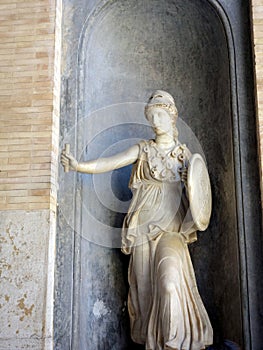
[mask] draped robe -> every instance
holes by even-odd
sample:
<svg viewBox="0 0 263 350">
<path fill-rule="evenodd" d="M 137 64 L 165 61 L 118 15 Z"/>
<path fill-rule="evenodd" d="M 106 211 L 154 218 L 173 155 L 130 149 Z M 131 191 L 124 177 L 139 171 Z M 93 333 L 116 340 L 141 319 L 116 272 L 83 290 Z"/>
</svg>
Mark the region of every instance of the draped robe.
<svg viewBox="0 0 263 350">
<path fill-rule="evenodd" d="M 130 207 L 124 221 L 122 233 L 122 251 L 126 254 L 130 254 L 129 273 L 129 286 L 128 306 L 131 328 L 131 337 L 135 343 L 145 344 L 147 350 L 161 350 L 165 349 L 184 350 L 201 350 L 212 343 L 213 331 L 206 311 L 198 291 L 194 272 L 188 249 L 188 244 L 196 240 L 196 234 L 193 223 L 192 229 L 183 230 L 185 220 L 189 215 L 189 205 L 187 197 L 187 188 L 181 180 L 180 171 L 187 163 L 191 154 L 186 147 L 178 142 L 175 147 L 167 152 L 159 148 L 153 140 L 139 142 L 140 151 L 138 159 L 133 168 L 130 183 L 133 195 Z"/>
</svg>

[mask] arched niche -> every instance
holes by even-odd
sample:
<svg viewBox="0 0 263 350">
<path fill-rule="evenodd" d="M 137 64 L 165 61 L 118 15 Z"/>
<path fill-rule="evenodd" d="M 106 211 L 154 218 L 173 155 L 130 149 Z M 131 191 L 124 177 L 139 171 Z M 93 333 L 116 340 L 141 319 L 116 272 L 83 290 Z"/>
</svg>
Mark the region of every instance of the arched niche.
<svg viewBox="0 0 263 350">
<path fill-rule="evenodd" d="M 168 91 L 174 96 L 180 116 L 200 142 L 206 158 L 211 180 L 213 196 L 213 209 L 211 223 L 206 232 L 200 233 L 198 241 L 191 248 L 199 289 L 214 327 L 216 343 L 229 339 L 241 345 L 250 341 L 248 336 L 244 334 L 247 326 L 244 295 L 249 287 L 243 282 L 247 277 L 244 268 L 246 262 L 242 256 L 244 209 L 240 203 L 242 196 L 239 119 L 237 89 L 235 48 L 230 23 L 218 1 L 198 0 L 159 1 L 155 0 L 99 1 L 83 22 L 79 36 L 78 54 L 75 67 L 76 94 L 71 93 L 76 102 L 75 115 L 76 125 L 74 139 L 76 154 L 83 159 L 112 154 L 141 139 L 152 137 L 143 115 L 143 104 L 153 90 L 160 88 Z M 128 261 L 118 250 L 121 224 L 130 196 L 127 188 L 130 168 L 103 175 L 81 175 L 76 177 L 76 188 L 74 220 L 76 224 L 72 255 L 72 297 L 71 310 L 73 316 L 69 322 L 72 336 L 70 341 L 73 349 L 135 349 L 130 340 L 126 305 L 127 283 L 126 273 Z M 191 146 L 192 141 L 186 138 L 185 142 Z M 180 131 L 185 135 L 183 123 Z"/>
</svg>

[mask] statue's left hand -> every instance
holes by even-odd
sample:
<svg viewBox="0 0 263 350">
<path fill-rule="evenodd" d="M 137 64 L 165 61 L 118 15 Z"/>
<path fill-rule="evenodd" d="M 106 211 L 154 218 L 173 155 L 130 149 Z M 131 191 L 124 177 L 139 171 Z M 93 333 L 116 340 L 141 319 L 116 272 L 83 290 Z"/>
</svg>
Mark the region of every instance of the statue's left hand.
<svg viewBox="0 0 263 350">
<path fill-rule="evenodd" d="M 180 171 L 181 181 L 184 182 L 186 185 L 187 183 L 187 179 L 188 171 L 187 167 L 185 167 Z"/>
</svg>

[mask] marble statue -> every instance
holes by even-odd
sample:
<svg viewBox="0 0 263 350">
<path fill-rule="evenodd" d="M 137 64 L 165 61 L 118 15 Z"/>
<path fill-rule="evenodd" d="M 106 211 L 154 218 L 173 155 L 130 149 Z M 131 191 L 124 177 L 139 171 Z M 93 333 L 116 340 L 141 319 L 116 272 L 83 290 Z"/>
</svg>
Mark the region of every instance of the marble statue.
<svg viewBox="0 0 263 350">
<path fill-rule="evenodd" d="M 67 150 L 62 152 L 61 161 L 65 168 L 84 173 L 102 173 L 134 163 L 130 181 L 130 187 L 133 193 L 131 204 L 123 224 L 122 235 L 122 252 L 130 255 L 128 309 L 130 318 L 131 336 L 135 343 L 144 344 L 146 350 L 161 350 L 165 349 L 184 350 L 201 350 L 213 343 L 213 331 L 206 311 L 198 291 L 194 272 L 187 245 L 196 240 L 196 230 L 205 230 L 209 221 L 211 209 L 211 201 L 209 181 L 205 165 L 200 155 L 192 155 L 187 147 L 179 142 L 176 124 L 178 113 L 172 96 L 165 91 L 157 90 L 151 96 L 145 108 L 145 114 L 156 135 L 155 140 L 144 140 L 115 156 L 82 162 L 78 162 Z"/>
</svg>

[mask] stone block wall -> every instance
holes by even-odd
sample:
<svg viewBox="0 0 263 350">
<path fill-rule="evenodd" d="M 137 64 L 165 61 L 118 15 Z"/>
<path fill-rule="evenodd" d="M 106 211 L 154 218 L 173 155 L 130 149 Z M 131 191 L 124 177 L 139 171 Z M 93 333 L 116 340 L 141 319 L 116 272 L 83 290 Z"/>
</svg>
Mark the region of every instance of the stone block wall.
<svg viewBox="0 0 263 350">
<path fill-rule="evenodd" d="M 61 2 L 53 0 L 2 0 L 0 4 L 0 115 L 0 272 L 0 349 L 52 349 L 53 292 L 55 240 L 57 173 L 58 141 L 59 129 L 60 55 Z"/>
<path fill-rule="evenodd" d="M 252 0 L 252 10 L 251 12 L 252 16 L 253 28 L 252 28 L 254 56 L 255 62 L 255 92 L 256 106 L 258 130 L 259 155 L 261 168 L 260 167 L 261 177 L 261 188 L 262 200 L 263 198 L 263 171 L 262 173 L 263 165 L 263 0 Z"/>
</svg>

